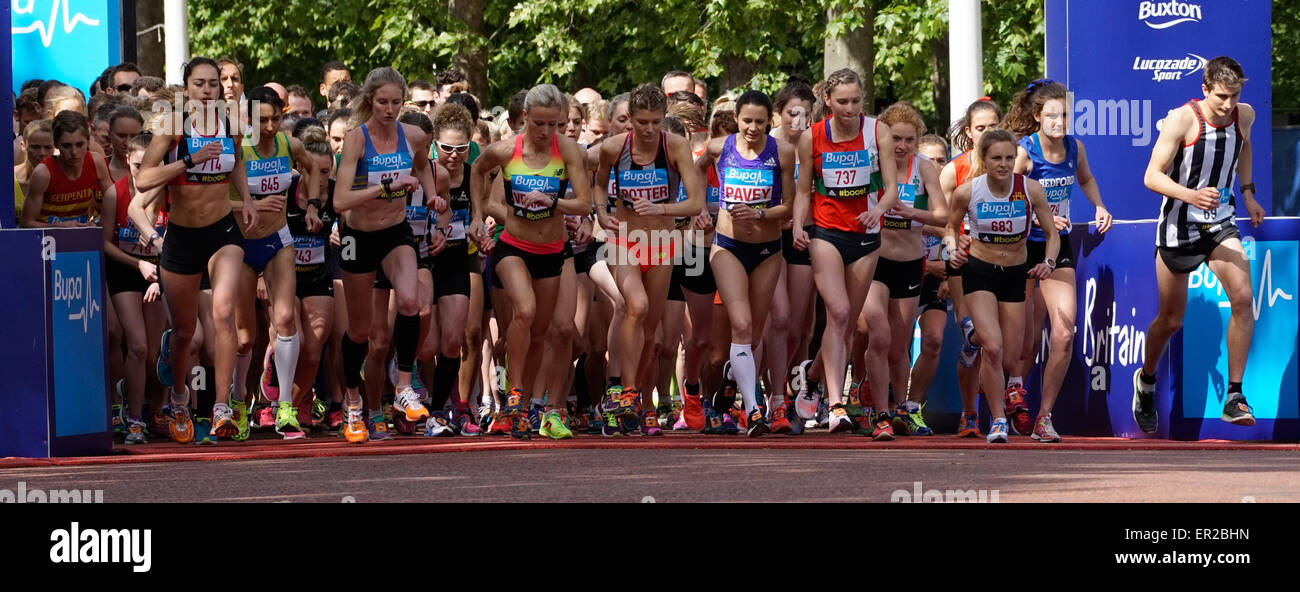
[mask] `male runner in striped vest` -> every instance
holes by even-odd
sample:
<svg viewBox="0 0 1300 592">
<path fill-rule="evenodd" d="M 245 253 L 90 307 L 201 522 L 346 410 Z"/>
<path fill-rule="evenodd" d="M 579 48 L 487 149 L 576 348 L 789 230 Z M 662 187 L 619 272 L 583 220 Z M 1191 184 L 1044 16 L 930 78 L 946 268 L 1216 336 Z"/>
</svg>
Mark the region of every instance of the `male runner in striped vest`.
<svg viewBox="0 0 1300 592">
<path fill-rule="evenodd" d="M 1156 365 L 1171 335 L 1181 328 L 1186 304 L 1188 274 L 1205 262 L 1221 284 L 1230 301 L 1231 313 L 1227 334 L 1229 386 L 1221 420 L 1249 427 L 1256 422 L 1242 392 L 1242 381 L 1254 325 L 1250 269 L 1235 221 L 1236 206 L 1243 204 L 1254 226 L 1261 224 L 1265 212 L 1254 198 L 1250 130 L 1256 114 L 1250 105 L 1239 102 L 1245 78 L 1240 65 L 1229 57 L 1216 57 L 1204 67 L 1203 100 L 1194 100 L 1172 111 L 1165 120 L 1145 174 L 1145 187 L 1163 196 L 1156 237 L 1156 272 L 1159 290 L 1159 309 L 1146 334 L 1144 365 L 1134 375 L 1133 417 L 1145 434 L 1156 433 L 1158 418 L 1154 401 Z M 1234 181 L 1240 178 L 1240 199 L 1233 193 Z"/>
</svg>

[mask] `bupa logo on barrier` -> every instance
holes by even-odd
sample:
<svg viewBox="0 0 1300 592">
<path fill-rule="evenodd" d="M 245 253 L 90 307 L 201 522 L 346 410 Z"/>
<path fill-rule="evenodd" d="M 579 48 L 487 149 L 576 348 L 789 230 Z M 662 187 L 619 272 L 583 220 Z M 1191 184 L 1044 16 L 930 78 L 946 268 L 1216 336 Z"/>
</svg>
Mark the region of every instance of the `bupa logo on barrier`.
<svg viewBox="0 0 1300 592">
<path fill-rule="evenodd" d="M 1297 369 L 1293 361 L 1296 351 L 1298 289 L 1296 261 L 1300 253 L 1300 243 L 1294 240 L 1258 241 L 1246 237 L 1242 243 L 1250 264 L 1252 295 L 1249 312 L 1256 321 L 1244 379 L 1255 416 L 1260 419 L 1300 419 L 1300 414 L 1294 394 L 1297 390 Z M 1188 301 L 1183 330 L 1182 378 L 1184 387 L 1183 412 L 1185 417 L 1202 418 L 1218 418 L 1222 411 L 1228 378 L 1226 337 L 1231 311 L 1231 303 L 1222 285 L 1207 265 L 1203 264 L 1188 275 Z"/>
<path fill-rule="evenodd" d="M 1199 55 L 1188 53 L 1185 57 L 1174 59 L 1152 59 L 1139 56 L 1134 58 L 1133 71 L 1147 71 L 1152 72 L 1152 81 L 1161 82 L 1175 80 L 1180 80 L 1185 76 L 1189 77 L 1204 68 L 1207 60 Z"/>
<path fill-rule="evenodd" d="M 1144 1 L 1139 4 L 1138 19 L 1152 29 L 1166 29 L 1185 22 L 1200 22 L 1202 18 L 1202 9 L 1201 5 L 1172 0 L 1164 2 L 1158 2 Z"/>
</svg>

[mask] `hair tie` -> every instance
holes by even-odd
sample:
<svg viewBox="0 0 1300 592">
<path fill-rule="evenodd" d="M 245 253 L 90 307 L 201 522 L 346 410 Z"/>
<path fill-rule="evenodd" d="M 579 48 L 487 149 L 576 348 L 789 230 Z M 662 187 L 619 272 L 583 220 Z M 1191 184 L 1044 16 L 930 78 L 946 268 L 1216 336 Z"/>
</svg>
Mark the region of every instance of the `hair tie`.
<svg viewBox="0 0 1300 592">
<path fill-rule="evenodd" d="M 1026 88 L 1026 92 L 1031 94 L 1038 88 L 1045 85 L 1052 83 L 1054 81 L 1044 78 L 1040 78 L 1030 83 Z"/>
<path fill-rule="evenodd" d="M 988 96 L 983 96 L 978 99 L 977 98 L 977 102 L 990 102 L 993 100 Z"/>
</svg>

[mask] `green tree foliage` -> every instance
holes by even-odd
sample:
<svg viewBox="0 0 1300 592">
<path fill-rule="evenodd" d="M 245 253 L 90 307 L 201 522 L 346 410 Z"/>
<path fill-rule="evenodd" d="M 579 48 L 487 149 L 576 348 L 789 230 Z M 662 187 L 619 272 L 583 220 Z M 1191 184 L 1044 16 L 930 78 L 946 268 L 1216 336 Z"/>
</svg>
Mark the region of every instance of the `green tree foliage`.
<svg viewBox="0 0 1300 592">
<path fill-rule="evenodd" d="M 317 88 L 322 63 L 336 58 L 350 65 L 357 80 L 373 67 L 391 64 L 410 79 L 429 78 L 450 65 L 455 54 L 478 47 L 488 50 L 488 89 L 479 91 L 489 104 L 502 105 L 514 91 L 547 81 L 572 91 L 588 85 L 609 96 L 677 68 L 691 71 L 709 81 L 712 94 L 747 85 L 774 93 L 793 71 L 818 80 L 822 75 L 824 38 L 863 26 L 874 26 L 876 111 L 897 100 L 913 101 L 934 128 L 946 127 L 948 92 L 947 1 L 939 0 L 661 0 L 653 3 L 624 0 L 483 0 L 484 27 L 480 35 L 449 15 L 448 3 L 410 0 L 282 0 L 257 4 L 230 0 L 190 0 L 191 46 L 195 55 L 230 56 L 243 63 L 248 84 L 271 80 Z M 1013 93 L 1044 73 L 1044 0 L 983 3 L 985 92 L 1005 106 Z M 1274 0 L 1274 96 L 1277 109 L 1300 109 L 1300 10 L 1300 4 Z M 834 23 L 825 21 L 828 5 L 842 9 Z M 864 7 L 875 8 L 874 23 L 863 23 Z"/>
</svg>

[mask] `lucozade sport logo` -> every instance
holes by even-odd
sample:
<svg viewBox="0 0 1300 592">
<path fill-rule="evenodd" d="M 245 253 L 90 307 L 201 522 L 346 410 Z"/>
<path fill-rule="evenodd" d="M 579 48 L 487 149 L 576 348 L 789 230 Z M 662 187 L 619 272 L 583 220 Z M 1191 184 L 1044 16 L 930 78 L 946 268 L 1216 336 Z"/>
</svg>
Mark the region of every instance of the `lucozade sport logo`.
<svg viewBox="0 0 1300 592">
<path fill-rule="evenodd" d="M 1202 69 L 1208 60 L 1198 55 L 1189 53 L 1185 57 L 1173 59 L 1149 58 L 1138 56 L 1134 57 L 1133 71 L 1147 71 L 1152 72 L 1152 80 L 1159 82 L 1178 80 L 1191 76 Z"/>
<path fill-rule="evenodd" d="M 1251 312 L 1255 321 L 1254 332 L 1243 382 L 1246 386 L 1246 394 L 1257 419 L 1300 418 L 1300 414 L 1294 394 L 1297 390 L 1296 344 L 1297 328 L 1297 258 L 1300 254 L 1300 243 L 1292 240 L 1272 241 L 1254 241 L 1248 237 L 1242 242 L 1250 263 L 1252 282 Z M 1188 305 L 1184 321 L 1182 373 L 1184 387 L 1183 412 L 1185 417 L 1219 418 L 1228 380 L 1226 336 L 1232 306 L 1221 284 L 1207 265 L 1203 264 L 1188 276 Z"/>
</svg>

